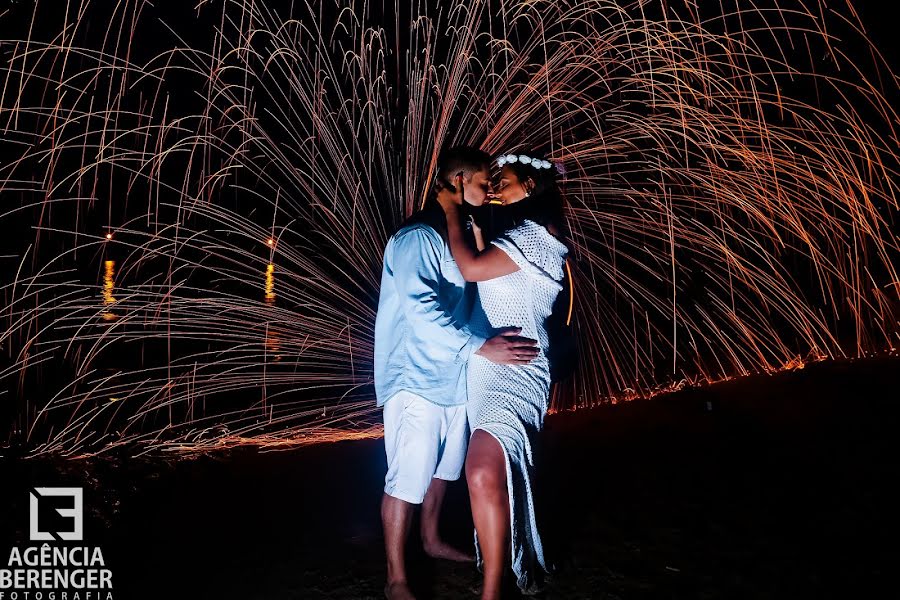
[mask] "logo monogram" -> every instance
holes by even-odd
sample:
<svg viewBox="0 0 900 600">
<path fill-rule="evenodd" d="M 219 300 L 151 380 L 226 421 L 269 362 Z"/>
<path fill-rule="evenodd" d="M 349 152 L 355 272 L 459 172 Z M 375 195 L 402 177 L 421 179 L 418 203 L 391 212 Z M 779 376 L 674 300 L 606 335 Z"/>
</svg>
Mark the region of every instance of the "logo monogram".
<svg viewBox="0 0 900 600">
<path fill-rule="evenodd" d="M 68 496 L 73 498 L 74 502 L 73 508 L 56 508 L 57 513 L 64 517 L 71 517 L 74 521 L 74 528 L 69 531 L 62 531 L 56 532 L 60 539 L 71 541 L 81 541 L 83 537 L 83 488 L 67 487 L 39 487 L 30 492 L 30 540 L 35 541 L 51 541 L 56 539 L 52 533 L 39 530 L 38 515 L 39 498 L 47 496 Z"/>
</svg>

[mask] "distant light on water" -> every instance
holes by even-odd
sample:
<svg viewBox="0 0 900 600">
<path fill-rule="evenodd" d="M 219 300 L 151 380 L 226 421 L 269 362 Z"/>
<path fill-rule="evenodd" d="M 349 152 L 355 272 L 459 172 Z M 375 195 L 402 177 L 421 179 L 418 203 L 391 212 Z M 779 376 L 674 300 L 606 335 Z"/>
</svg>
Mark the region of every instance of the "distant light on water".
<svg viewBox="0 0 900 600">
<path fill-rule="evenodd" d="M 114 283 L 115 271 L 115 262 L 111 260 L 107 260 L 104 264 L 105 270 L 104 274 L 103 295 L 103 303 L 107 305 L 115 304 L 116 300 L 113 294 L 115 282 Z"/>
<path fill-rule="evenodd" d="M 265 334 L 266 361 L 278 362 L 282 359 L 281 350 L 281 338 L 277 329 L 272 329 L 267 322 Z M 265 276 L 265 294 L 264 299 L 267 305 L 274 305 L 276 297 L 274 290 L 275 279 L 274 276 L 274 264 L 271 263 L 267 265 Z"/>
<path fill-rule="evenodd" d="M 275 281 L 274 274 L 274 264 L 269 263 L 267 266 L 265 274 L 265 302 L 269 304 L 273 304 L 276 298 L 276 295 L 274 291 L 274 285 Z"/>
<path fill-rule="evenodd" d="M 104 271 L 102 295 L 103 305 L 110 306 L 116 303 L 116 299 L 113 295 L 115 284 L 115 261 L 107 259 L 104 263 Z M 118 315 L 108 310 L 103 312 L 103 319 L 108 321 L 117 319 Z M 107 239 L 111 239 L 111 234 L 107 234 Z"/>
</svg>

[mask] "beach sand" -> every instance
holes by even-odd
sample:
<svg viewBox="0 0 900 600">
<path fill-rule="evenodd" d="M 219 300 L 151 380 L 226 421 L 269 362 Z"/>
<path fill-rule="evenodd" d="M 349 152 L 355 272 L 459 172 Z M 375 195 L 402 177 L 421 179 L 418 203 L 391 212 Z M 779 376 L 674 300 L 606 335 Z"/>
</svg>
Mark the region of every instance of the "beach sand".
<svg viewBox="0 0 900 600">
<path fill-rule="evenodd" d="M 898 425 L 900 421 L 900 361 L 894 359 L 814 363 L 801 370 L 741 379 L 658 397 L 548 417 L 540 460 L 540 518 L 548 551 L 561 566 L 544 598 L 648 599 L 653 598 L 882 598 L 896 596 L 898 514 Z M 385 573 L 379 509 L 385 466 L 382 439 L 316 445 L 280 452 L 241 447 L 193 459 L 129 458 L 123 455 L 84 461 L 51 459 L 3 460 L 1 569 L 6 567 L 10 546 L 28 546 L 28 492 L 31 487 L 77 485 L 85 488 L 85 544 L 100 547 L 112 572 L 115 600 L 138 598 L 295 599 L 381 599 Z M 479 576 L 473 565 L 432 561 L 423 555 L 414 531 L 409 552 L 411 580 L 419 598 L 474 598 Z M 471 551 L 472 528 L 465 482 L 450 484 L 442 527 L 448 541 Z M 55 524 L 42 512 L 47 529 Z"/>
</svg>

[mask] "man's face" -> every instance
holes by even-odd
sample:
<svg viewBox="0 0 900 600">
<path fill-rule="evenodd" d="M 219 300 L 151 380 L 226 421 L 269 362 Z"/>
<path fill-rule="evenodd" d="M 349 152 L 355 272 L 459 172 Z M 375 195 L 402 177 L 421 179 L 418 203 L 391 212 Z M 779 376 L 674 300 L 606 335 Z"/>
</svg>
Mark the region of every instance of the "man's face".
<svg viewBox="0 0 900 600">
<path fill-rule="evenodd" d="M 486 201 L 488 194 L 492 191 L 489 170 L 484 166 L 481 170 L 472 172 L 471 178 L 467 179 L 465 174 L 463 178 L 464 201 L 474 206 L 480 206 Z"/>
</svg>

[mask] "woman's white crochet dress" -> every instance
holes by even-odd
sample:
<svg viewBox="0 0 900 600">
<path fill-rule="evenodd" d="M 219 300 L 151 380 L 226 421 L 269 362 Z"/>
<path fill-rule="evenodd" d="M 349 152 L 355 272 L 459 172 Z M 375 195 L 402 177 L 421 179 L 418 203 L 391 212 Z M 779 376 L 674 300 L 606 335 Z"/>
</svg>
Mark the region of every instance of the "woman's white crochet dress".
<svg viewBox="0 0 900 600">
<path fill-rule="evenodd" d="M 490 242 L 506 252 L 520 268 L 517 272 L 478 283 L 478 299 L 471 318 L 471 326 L 488 337 L 497 329 L 504 327 L 522 327 L 521 336 L 539 340 L 540 353 L 529 365 L 499 365 L 473 353 L 467 368 L 468 416 L 471 432 L 482 428 L 498 440 L 505 454 L 508 492 L 510 501 L 512 566 L 520 589 L 526 593 L 538 591 L 547 569 L 535 518 L 531 482 L 534 465 L 532 449 L 548 408 L 550 377 L 547 355 L 548 339 L 545 323 L 562 285 L 567 248 L 542 226 L 527 219 L 522 224 Z M 476 532 L 475 543 L 478 567 L 483 567 Z"/>
</svg>

